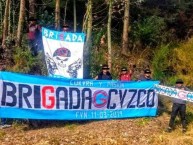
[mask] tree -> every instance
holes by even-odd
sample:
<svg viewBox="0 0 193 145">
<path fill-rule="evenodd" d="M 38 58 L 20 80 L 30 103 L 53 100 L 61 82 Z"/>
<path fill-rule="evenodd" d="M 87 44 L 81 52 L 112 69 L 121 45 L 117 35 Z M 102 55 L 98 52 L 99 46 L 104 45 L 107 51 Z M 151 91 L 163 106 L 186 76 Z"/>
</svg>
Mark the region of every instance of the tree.
<svg viewBox="0 0 193 145">
<path fill-rule="evenodd" d="M 3 28 L 3 32 L 2 43 L 2 47 L 5 48 L 6 46 L 5 45 L 8 34 L 8 24 L 9 12 L 10 0 L 6 0 L 5 13 L 4 13 Z"/>
<path fill-rule="evenodd" d="M 56 0 L 55 11 L 55 29 L 58 30 L 60 29 L 60 0 Z"/>
<path fill-rule="evenodd" d="M 108 48 L 108 65 L 111 70 L 112 67 L 112 52 L 111 37 L 111 28 L 112 14 L 112 10 L 113 0 L 109 0 L 109 6 L 108 17 L 107 30 L 107 34 Z"/>
<path fill-rule="evenodd" d="M 66 12 L 67 10 L 68 0 L 66 0 L 64 10 L 64 25 L 66 22 Z"/>
<path fill-rule="evenodd" d="M 2 32 L 3 20 L 3 11 L 2 13 L 3 9 L 3 2 L 0 0 L 0 32 Z"/>
<path fill-rule="evenodd" d="M 122 43 L 122 54 L 127 54 L 129 40 L 128 39 L 129 22 L 129 10 L 130 0 L 125 0 L 124 7 L 125 7 L 124 10 L 123 28 Z"/>
<path fill-rule="evenodd" d="M 8 34 L 12 33 L 11 32 L 11 5 L 12 1 L 10 1 L 9 4 L 9 8 L 8 8 L 9 10 L 8 15 L 9 13 L 8 18 Z"/>
<path fill-rule="evenodd" d="M 35 6 L 36 0 L 29 0 L 29 17 L 36 17 L 35 8 Z"/>
<path fill-rule="evenodd" d="M 88 9 L 87 11 L 88 13 L 87 28 L 87 32 L 86 30 L 87 35 L 86 39 L 86 43 L 90 45 L 87 46 L 91 47 L 92 45 L 91 39 L 92 33 L 92 0 L 88 0 L 87 10 Z"/>
<path fill-rule="evenodd" d="M 84 70 L 85 70 L 84 74 L 84 78 L 89 78 L 89 69 L 88 69 L 90 64 L 89 57 L 90 48 L 92 47 L 92 42 L 91 38 L 92 34 L 92 3 L 93 5 L 92 0 L 88 0 L 86 13 L 84 22 L 82 23 L 84 23 L 83 30 L 85 30 L 86 32 L 86 42 L 84 48 Z M 86 30 L 85 29 L 86 26 Z"/>
<path fill-rule="evenodd" d="M 16 34 L 16 10 L 17 6 L 15 5 L 17 5 L 15 0 L 12 0 L 12 33 L 15 34 Z"/>
<path fill-rule="evenodd" d="M 77 24 L 76 11 L 76 0 L 73 0 L 73 6 L 74 20 L 74 32 L 76 32 L 77 28 Z"/>
<path fill-rule="evenodd" d="M 24 20 L 25 14 L 25 5 L 26 1 L 25 0 L 21 0 L 20 2 L 20 6 L 19 19 L 17 31 L 17 46 L 21 46 L 22 35 L 23 31 Z"/>
</svg>

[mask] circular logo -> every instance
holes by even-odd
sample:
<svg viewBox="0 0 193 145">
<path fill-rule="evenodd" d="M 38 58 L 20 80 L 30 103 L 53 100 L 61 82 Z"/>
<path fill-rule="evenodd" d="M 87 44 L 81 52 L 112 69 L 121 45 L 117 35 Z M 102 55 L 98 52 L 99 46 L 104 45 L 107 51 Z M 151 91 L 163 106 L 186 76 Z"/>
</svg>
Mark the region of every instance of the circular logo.
<svg viewBox="0 0 193 145">
<path fill-rule="evenodd" d="M 59 56 L 62 57 L 71 57 L 71 53 L 69 49 L 62 47 L 60 48 L 59 48 L 54 52 L 53 57 Z"/>
<path fill-rule="evenodd" d="M 180 99 L 186 99 L 187 97 L 187 93 L 183 91 L 179 91 L 178 96 Z"/>
<path fill-rule="evenodd" d="M 104 107 L 107 103 L 108 99 L 108 95 L 105 91 L 101 90 L 96 91 L 93 95 L 93 99 L 94 97 L 93 102 L 93 103 L 95 107 L 100 108 Z"/>
</svg>

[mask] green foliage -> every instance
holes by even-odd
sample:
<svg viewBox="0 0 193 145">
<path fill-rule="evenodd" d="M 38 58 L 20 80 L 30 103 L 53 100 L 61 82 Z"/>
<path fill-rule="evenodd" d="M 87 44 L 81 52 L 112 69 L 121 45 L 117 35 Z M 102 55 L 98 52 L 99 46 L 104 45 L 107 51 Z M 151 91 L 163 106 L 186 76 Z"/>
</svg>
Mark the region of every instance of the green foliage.
<svg viewBox="0 0 193 145">
<path fill-rule="evenodd" d="M 40 54 L 36 57 L 32 56 L 32 55 L 29 49 L 27 48 L 21 49 L 23 48 L 17 47 L 13 55 L 13 66 L 9 66 L 8 69 L 10 71 L 23 73 L 36 74 L 47 75 L 47 71 L 45 61 L 41 61 L 44 60 L 43 55 L 42 53 L 38 53 Z"/>
<path fill-rule="evenodd" d="M 147 125 L 151 120 L 151 118 L 146 118 L 148 117 L 144 118 L 138 119 L 136 123 L 137 123 L 137 125 L 142 127 Z"/>
<path fill-rule="evenodd" d="M 154 74 L 153 78 L 157 80 L 164 81 L 166 81 L 166 78 L 171 75 L 168 71 L 167 70 L 168 66 L 169 68 L 170 62 L 169 63 L 170 55 L 170 46 L 168 45 L 162 45 L 159 49 L 155 50 L 152 62 L 153 72 L 153 76 Z M 166 73 L 165 73 L 166 71 L 168 72 Z"/>
<path fill-rule="evenodd" d="M 98 30 L 93 31 L 93 38 L 92 42 L 93 40 L 93 45 L 96 46 L 100 45 L 100 41 L 103 35 L 105 35 L 107 31 L 105 27 L 104 27 L 102 28 L 101 28 Z"/>
<path fill-rule="evenodd" d="M 27 73 L 31 71 L 30 70 L 34 65 L 35 67 L 36 61 L 36 59 L 32 56 L 30 51 L 27 49 L 24 50 L 18 47 L 19 48 L 16 48 L 15 54 L 13 56 L 14 60 L 14 64 L 16 64 L 12 67 L 8 69 L 15 72 Z"/>
<path fill-rule="evenodd" d="M 175 84 L 176 79 L 180 78 L 184 80 L 186 86 L 193 87 L 192 83 L 193 73 L 193 66 L 192 59 L 193 53 L 192 49 L 193 45 L 193 38 L 191 39 L 190 39 L 186 42 L 182 43 L 174 48 L 170 45 L 163 45 L 158 49 L 154 52 L 152 63 L 154 78 L 163 82 L 164 83 L 168 84 L 166 85 L 171 85 Z"/>
<path fill-rule="evenodd" d="M 187 41 L 188 42 L 183 43 L 177 47 L 173 50 L 173 54 L 172 65 L 175 71 L 176 71 L 176 75 L 178 78 L 182 78 L 185 82 L 185 84 L 192 87 L 193 86 L 192 82 L 193 74 L 193 60 L 192 62 L 193 52 L 192 50 L 193 46 L 193 38 L 192 38 Z"/>
<path fill-rule="evenodd" d="M 189 123 L 193 122 L 193 112 L 192 114 L 193 110 L 192 105 L 190 102 L 187 106 L 187 122 Z"/>
<path fill-rule="evenodd" d="M 39 24 L 45 27 L 49 27 L 54 26 L 54 20 L 55 22 L 54 18 L 54 14 L 53 11 L 50 15 L 46 9 L 43 13 L 41 11 L 41 14 L 39 16 Z"/>
<path fill-rule="evenodd" d="M 75 130 L 77 128 L 78 124 L 74 123 L 68 123 L 64 125 L 66 126 L 65 127 L 69 129 L 70 130 Z"/>
<path fill-rule="evenodd" d="M 96 48 L 96 47 L 92 49 L 91 54 L 90 52 L 91 57 L 90 66 L 91 68 L 90 69 L 91 77 L 93 78 L 98 74 L 101 69 L 102 64 L 107 64 L 107 58 L 105 57 L 105 53 L 107 57 L 107 48 L 106 46 L 102 46 L 104 47 Z"/>
<path fill-rule="evenodd" d="M 132 25 L 131 34 L 135 42 L 136 41 L 140 41 L 143 47 L 144 46 L 154 46 L 154 47 L 164 42 L 165 40 L 165 35 L 166 25 L 164 19 L 164 18 L 159 17 L 154 15 L 154 16 L 149 17 L 142 20 L 143 21 L 136 22 Z"/>
</svg>

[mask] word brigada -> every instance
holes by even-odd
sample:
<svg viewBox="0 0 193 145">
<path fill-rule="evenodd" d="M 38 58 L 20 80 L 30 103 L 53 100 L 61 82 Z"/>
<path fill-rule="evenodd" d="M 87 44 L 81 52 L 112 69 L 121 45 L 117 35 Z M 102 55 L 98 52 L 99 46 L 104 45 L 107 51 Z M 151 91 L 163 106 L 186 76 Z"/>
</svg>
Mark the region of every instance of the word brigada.
<svg viewBox="0 0 193 145">
<path fill-rule="evenodd" d="M 155 85 L 155 92 L 161 95 L 169 96 L 170 97 L 179 99 L 187 101 L 193 102 L 193 92 L 183 90 L 172 87 L 170 87 L 159 85 Z"/>
<path fill-rule="evenodd" d="M 42 28 L 42 35 L 46 37 L 46 38 L 58 40 L 62 41 L 71 42 L 84 42 L 85 38 L 85 34 L 83 33 L 71 33 L 56 31 L 51 30 L 44 28 Z"/>
<path fill-rule="evenodd" d="M 2 84 L 2 96 L 0 96 L 1 100 L 1 107 L 5 106 L 17 107 L 21 108 L 34 109 L 88 109 L 112 109 L 131 108 L 135 108 L 154 107 L 156 103 L 155 100 L 155 93 L 153 89 L 107 89 L 76 87 L 67 87 L 47 85 L 38 85 L 18 83 L 3 81 Z"/>
</svg>

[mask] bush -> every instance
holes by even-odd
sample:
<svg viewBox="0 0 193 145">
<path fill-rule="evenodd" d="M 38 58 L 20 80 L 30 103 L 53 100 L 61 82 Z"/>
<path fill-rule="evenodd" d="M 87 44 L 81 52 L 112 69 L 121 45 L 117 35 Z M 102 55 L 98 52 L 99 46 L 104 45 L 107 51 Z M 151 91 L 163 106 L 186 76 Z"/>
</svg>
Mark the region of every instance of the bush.
<svg viewBox="0 0 193 145">
<path fill-rule="evenodd" d="M 173 56 L 172 65 L 174 69 L 176 72 L 176 76 L 184 80 L 186 84 L 187 85 L 192 87 L 193 86 L 192 82 L 193 74 L 193 63 L 192 59 L 193 53 L 192 49 L 193 47 L 193 38 L 192 38 L 187 41 L 188 42 L 183 43 L 178 47 L 173 50 Z"/>
<path fill-rule="evenodd" d="M 36 59 L 32 56 L 30 51 L 27 49 L 24 50 L 19 47 L 17 48 L 16 49 L 16 50 L 13 56 L 14 64 L 14 66 L 10 68 L 9 69 L 14 72 L 28 73 L 33 66 L 35 66 L 36 62 Z"/>
<path fill-rule="evenodd" d="M 166 38 L 166 24 L 163 18 L 156 16 L 153 16 L 146 18 L 141 21 L 137 22 L 134 22 L 133 26 L 132 24 L 131 35 L 135 42 L 139 41 L 143 47 L 149 46 L 151 47 L 155 47 L 160 44 L 164 42 L 165 42 Z"/>
<path fill-rule="evenodd" d="M 18 72 L 20 73 L 37 74 L 46 75 L 47 73 L 45 62 L 46 61 L 41 61 L 44 59 L 42 54 L 40 54 L 36 57 L 32 56 L 32 55 L 29 49 L 24 47 L 23 49 L 19 47 L 17 48 L 16 48 L 14 53 L 13 56 L 13 66 L 9 66 L 8 69 L 8 71 Z"/>
<path fill-rule="evenodd" d="M 162 45 L 160 48 L 154 51 L 154 54 L 152 62 L 153 72 L 153 78 L 157 80 L 160 80 L 162 82 L 166 82 L 168 78 L 174 76 L 173 71 L 170 66 L 170 53 L 171 55 L 170 49 L 171 51 L 170 45 Z"/>
</svg>

